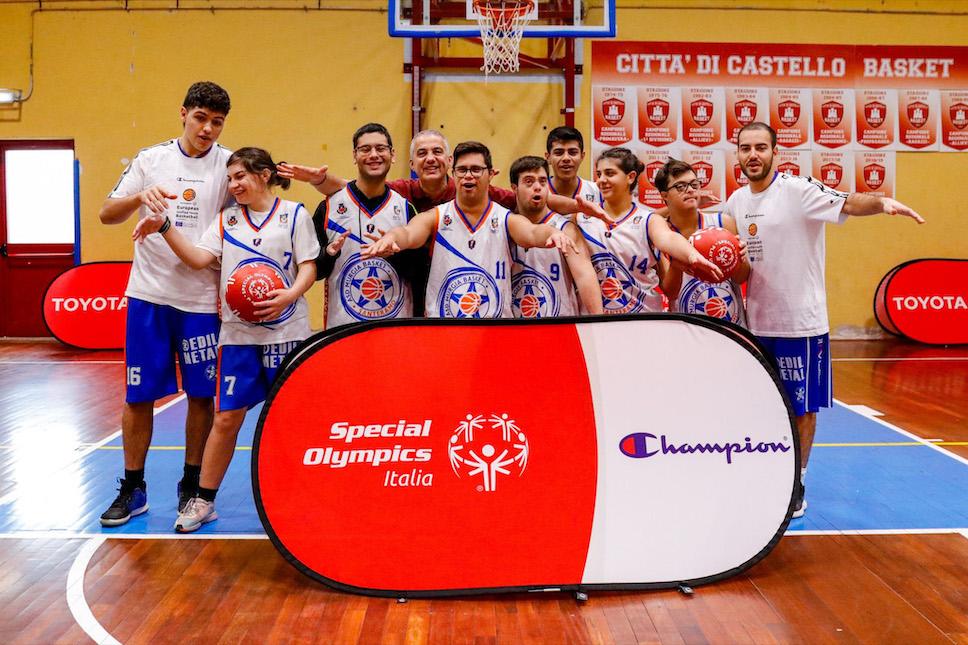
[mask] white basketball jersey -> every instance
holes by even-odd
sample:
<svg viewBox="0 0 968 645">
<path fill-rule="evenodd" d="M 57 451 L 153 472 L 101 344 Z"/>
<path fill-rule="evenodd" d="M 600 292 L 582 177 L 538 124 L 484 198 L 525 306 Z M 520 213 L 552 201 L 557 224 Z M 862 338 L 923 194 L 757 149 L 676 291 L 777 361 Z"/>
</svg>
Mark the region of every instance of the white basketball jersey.
<svg viewBox="0 0 968 645">
<path fill-rule="evenodd" d="M 743 299 L 740 285 L 731 280 L 715 283 L 708 283 L 683 272 L 681 285 L 677 298 L 670 301 L 670 310 L 676 312 L 705 315 L 738 324 L 745 327 L 747 324 Z M 721 213 L 699 213 L 700 220 L 697 230 L 716 227 L 723 227 Z"/>
<path fill-rule="evenodd" d="M 580 314 L 574 282 L 565 260 L 557 249 L 539 248 L 527 249 L 514 245 L 514 262 L 512 266 L 512 311 L 515 318 L 529 318 L 567 316 L 576 316 Z M 552 225 L 561 231 L 572 221 L 563 215 L 550 211 L 539 223 Z"/>
<path fill-rule="evenodd" d="M 325 226 L 330 240 L 346 231 L 350 231 L 327 281 L 326 316 L 326 328 L 356 322 L 413 316 L 412 296 L 409 284 L 401 278 L 395 268 L 384 258 L 360 259 L 361 245 L 371 242 L 364 234 L 379 235 L 379 230 L 385 231 L 407 224 L 409 208 L 406 198 L 389 189 L 384 202 L 370 213 L 347 186 L 327 199 Z"/>
<path fill-rule="evenodd" d="M 183 152 L 177 138 L 166 142 L 141 150 L 132 161 L 108 197 L 113 198 L 129 197 L 153 186 L 161 186 L 177 198 L 168 201 L 167 214 L 176 228 L 194 245 L 208 228 L 228 199 L 226 163 L 232 152 L 216 143 L 203 157 L 192 157 Z M 180 261 L 161 236 L 149 236 L 141 243 L 135 244 L 132 268 L 125 295 L 152 303 L 171 306 L 182 311 L 213 314 L 216 310 L 218 274 L 215 270 L 195 270 Z M 138 211 L 139 220 L 151 213 L 143 204 Z"/>
<path fill-rule="evenodd" d="M 320 249 L 311 218 L 302 204 L 277 198 L 268 214 L 252 212 L 244 206 L 234 205 L 221 211 L 220 218 L 211 225 L 197 245 L 221 258 L 222 269 L 220 282 L 221 316 L 222 324 L 219 336 L 219 345 L 263 345 L 303 340 L 310 334 L 306 299 L 301 297 L 276 320 L 265 323 L 249 323 L 238 318 L 225 303 L 226 283 L 234 270 L 244 264 L 257 261 L 273 265 L 283 277 L 287 288 L 293 284 L 299 263 L 316 259 Z"/>
<path fill-rule="evenodd" d="M 597 186 L 594 182 L 579 178 L 579 185 L 572 195 L 569 196 L 573 199 L 577 199 L 578 196 L 582 196 L 586 201 L 598 204 L 601 200 L 600 192 Z M 560 194 L 555 190 L 553 181 L 549 181 L 549 191 L 555 194 Z"/>
<path fill-rule="evenodd" d="M 662 295 L 656 291 L 659 281 L 656 268 L 658 253 L 652 246 L 648 233 L 648 221 L 654 214 L 648 212 L 646 207 L 633 202 L 631 208 L 620 220 L 607 224 L 601 220 L 581 214 L 576 221 L 589 245 L 592 263 L 595 269 L 601 286 L 605 314 L 619 314 L 663 311 Z"/>
<path fill-rule="evenodd" d="M 426 316 L 450 318 L 511 318 L 511 289 L 509 273 L 512 264 L 511 241 L 507 226 L 508 210 L 491 201 L 475 228 L 468 219 L 453 200 L 435 208 L 436 228 L 431 249 L 431 264 L 426 297 Z"/>
</svg>

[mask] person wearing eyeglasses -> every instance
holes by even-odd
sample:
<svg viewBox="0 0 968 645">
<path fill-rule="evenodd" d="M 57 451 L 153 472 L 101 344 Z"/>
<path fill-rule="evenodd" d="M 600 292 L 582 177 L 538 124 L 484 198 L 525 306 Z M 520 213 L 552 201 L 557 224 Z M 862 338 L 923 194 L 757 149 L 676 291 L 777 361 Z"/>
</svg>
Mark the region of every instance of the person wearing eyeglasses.
<svg viewBox="0 0 968 645">
<path fill-rule="evenodd" d="M 361 248 L 387 230 L 404 225 L 416 215 L 414 208 L 404 197 L 387 186 L 386 178 L 395 159 L 391 136 L 383 124 L 369 123 L 360 127 L 353 135 L 353 157 L 358 170 L 357 177 L 318 205 L 313 218 L 320 244 L 324 250 L 317 259 L 317 279 L 328 278 L 324 320 L 326 328 L 358 322 L 413 316 L 414 307 L 413 290 L 422 290 L 426 273 L 427 258 L 424 252 L 415 250 L 388 261 L 382 258 L 361 258 Z"/>
<path fill-rule="evenodd" d="M 825 283 L 825 224 L 842 223 L 850 216 L 863 216 L 884 213 L 909 217 L 921 225 L 925 222 L 913 209 L 893 199 L 858 193 L 846 193 L 834 190 L 813 178 L 789 175 L 775 170 L 777 140 L 775 131 L 766 123 L 754 122 L 743 127 L 737 134 L 737 160 L 749 183 L 732 194 L 723 209 L 734 218 L 740 235 L 747 242 L 751 270 L 746 304 L 750 331 L 757 336 L 773 359 L 793 407 L 800 438 L 802 472 L 793 514 L 794 518 L 802 516 L 807 508 L 802 484 L 816 428 L 816 413 L 822 407 L 829 407 L 832 399 L 829 336 Z"/>
<path fill-rule="evenodd" d="M 578 217 L 578 225 L 588 244 L 592 255 L 591 259 L 601 287 L 605 314 L 620 314 L 664 311 L 662 297 L 657 288 L 660 283 L 660 252 L 664 252 L 689 267 L 702 267 L 718 277 L 722 276 L 720 269 L 707 260 L 680 235 L 671 230 L 665 219 L 634 200 L 635 190 L 644 165 L 629 148 L 612 148 L 603 152 L 596 161 L 597 184 L 602 196 L 606 220 L 583 214 Z"/>
<path fill-rule="evenodd" d="M 748 278 L 750 269 L 745 244 L 741 241 L 741 261 L 730 279 L 717 283 L 708 283 L 684 271 L 681 263 L 666 256 L 661 257 L 662 290 L 669 300 L 671 311 L 692 314 L 708 315 L 741 325 L 746 326 L 745 309 L 740 285 Z M 696 231 L 708 228 L 719 227 L 737 233 L 735 222 L 731 216 L 720 213 L 703 213 L 699 209 L 701 183 L 690 165 L 680 160 L 670 159 L 657 172 L 653 182 L 667 205 L 667 219 L 671 228 L 688 240 Z"/>
<path fill-rule="evenodd" d="M 535 224 L 492 201 L 487 194 L 494 172 L 489 149 L 482 143 L 470 141 L 459 144 L 454 150 L 453 173 L 457 181 L 457 192 L 454 200 L 419 214 L 405 226 L 392 229 L 361 252 L 363 258 L 387 257 L 403 250 L 419 248 L 431 240 L 431 264 L 426 296 L 425 312 L 427 317 L 458 318 L 512 318 L 510 272 L 512 263 L 511 246 L 556 248 L 565 255 L 578 252 L 574 242 L 561 230 L 546 224 Z"/>
</svg>

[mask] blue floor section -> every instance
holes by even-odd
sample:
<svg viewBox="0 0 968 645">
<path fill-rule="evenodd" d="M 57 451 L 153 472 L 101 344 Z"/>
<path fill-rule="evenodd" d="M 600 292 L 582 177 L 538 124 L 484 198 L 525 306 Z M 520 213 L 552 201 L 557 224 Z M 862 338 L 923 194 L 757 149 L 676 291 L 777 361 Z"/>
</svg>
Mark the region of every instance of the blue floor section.
<svg viewBox="0 0 968 645">
<path fill-rule="evenodd" d="M 968 529 L 968 464 L 926 446 L 852 447 L 826 447 L 822 444 L 912 442 L 909 438 L 840 404 L 819 414 L 816 442 L 806 480 L 808 509 L 804 518 L 791 521 L 790 531 L 821 530 Z M 170 534 L 176 515 L 176 482 L 182 477 L 185 401 L 181 401 L 156 415 L 154 437 L 146 470 L 150 511 L 117 528 L 101 528 L 98 518 L 116 495 L 116 478 L 122 474 L 121 437 L 79 459 L 70 459 L 51 477 L 43 478 L 44 486 L 19 486 L 15 499 L 0 507 L 0 533 L 59 531 L 90 534 Z M 202 527 L 196 534 L 265 535 L 253 503 L 250 476 L 251 449 L 237 450 L 217 498 L 218 520 Z M 240 433 L 238 446 L 250 449 L 260 406 L 250 411 Z"/>
</svg>

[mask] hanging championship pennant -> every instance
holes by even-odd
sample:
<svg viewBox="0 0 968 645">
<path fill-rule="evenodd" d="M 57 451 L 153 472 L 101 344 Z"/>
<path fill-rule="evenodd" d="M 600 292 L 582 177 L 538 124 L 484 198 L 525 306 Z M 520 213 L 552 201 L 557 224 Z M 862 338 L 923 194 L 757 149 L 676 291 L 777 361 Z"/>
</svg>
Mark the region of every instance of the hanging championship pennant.
<svg viewBox="0 0 968 645">
<path fill-rule="evenodd" d="M 828 148 L 838 148 L 850 144 L 852 135 L 853 92 L 845 89 L 813 89 L 812 93 L 813 103 L 813 136 L 816 144 Z"/>
<path fill-rule="evenodd" d="M 675 88 L 639 87 L 637 91 L 638 121 L 638 139 L 643 143 L 650 146 L 659 147 L 666 146 L 676 142 L 678 137 L 679 110 L 679 93 Z"/>
<path fill-rule="evenodd" d="M 777 134 L 777 143 L 779 147 L 794 148 L 807 147 L 810 141 L 810 90 L 802 88 L 779 88 L 770 90 L 770 124 Z"/>
</svg>

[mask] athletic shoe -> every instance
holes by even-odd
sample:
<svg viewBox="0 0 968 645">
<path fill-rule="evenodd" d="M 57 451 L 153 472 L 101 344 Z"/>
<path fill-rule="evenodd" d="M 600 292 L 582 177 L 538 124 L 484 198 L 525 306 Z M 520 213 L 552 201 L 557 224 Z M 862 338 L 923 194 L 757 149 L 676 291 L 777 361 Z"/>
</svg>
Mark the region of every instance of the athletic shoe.
<svg viewBox="0 0 968 645">
<path fill-rule="evenodd" d="M 183 512 L 179 513 L 174 526 L 174 531 L 181 533 L 197 531 L 203 524 L 218 519 L 214 504 L 199 497 L 192 497 L 187 503 Z"/>
<path fill-rule="evenodd" d="M 178 504 L 177 509 L 179 514 L 183 512 L 189 500 L 197 494 L 197 490 L 191 490 L 183 488 L 183 480 L 179 480 L 177 484 L 177 488 Z"/>
<path fill-rule="evenodd" d="M 791 517 L 794 519 L 803 517 L 808 506 L 807 502 L 805 499 L 805 486 L 800 483 L 798 494 L 798 498 L 795 504 L 793 513 Z"/>
<path fill-rule="evenodd" d="M 100 521 L 103 526 L 118 526 L 127 523 L 131 517 L 142 514 L 148 510 L 146 484 L 142 483 L 141 487 L 125 492 L 125 479 L 119 479 L 121 486 L 117 497 L 110 506 L 100 517 Z"/>
</svg>

